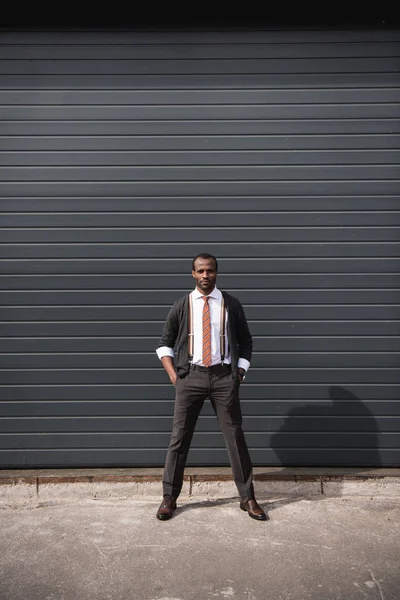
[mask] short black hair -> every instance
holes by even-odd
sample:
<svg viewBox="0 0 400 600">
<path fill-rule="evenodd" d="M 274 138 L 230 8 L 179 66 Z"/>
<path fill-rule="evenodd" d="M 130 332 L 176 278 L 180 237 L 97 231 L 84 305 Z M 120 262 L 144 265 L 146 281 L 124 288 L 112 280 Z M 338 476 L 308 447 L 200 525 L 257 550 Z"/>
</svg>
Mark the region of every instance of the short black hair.
<svg viewBox="0 0 400 600">
<path fill-rule="evenodd" d="M 196 270 L 195 269 L 195 263 L 198 258 L 206 259 L 210 259 L 214 260 L 215 264 L 215 268 L 218 273 L 218 262 L 215 256 L 212 255 L 208 253 L 200 253 L 193 258 L 192 265 L 192 271 Z"/>
</svg>

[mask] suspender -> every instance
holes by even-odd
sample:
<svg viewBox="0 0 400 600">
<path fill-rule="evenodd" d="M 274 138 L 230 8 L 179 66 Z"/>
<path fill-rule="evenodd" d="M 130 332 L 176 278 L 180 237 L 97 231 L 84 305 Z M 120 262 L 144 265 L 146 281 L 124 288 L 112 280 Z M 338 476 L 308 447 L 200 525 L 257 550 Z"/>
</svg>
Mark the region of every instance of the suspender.
<svg viewBox="0 0 400 600">
<path fill-rule="evenodd" d="M 220 346 L 221 362 L 223 365 L 225 358 L 225 338 L 226 340 L 225 331 L 225 324 L 226 316 L 225 301 L 223 296 L 222 295 L 221 307 L 220 330 Z"/>
<path fill-rule="evenodd" d="M 192 296 L 193 295 L 189 294 L 188 320 L 188 347 L 189 361 L 191 362 L 193 361 L 194 347 L 194 336 L 193 313 L 193 301 Z"/>
<path fill-rule="evenodd" d="M 193 301 L 192 294 L 189 295 L 188 320 L 188 347 L 189 361 L 192 362 L 193 360 L 194 348 L 194 334 Z M 224 363 L 225 357 L 226 338 L 225 327 L 226 317 L 226 313 L 225 300 L 222 294 L 221 308 L 220 323 L 220 347 L 221 363 Z"/>
</svg>

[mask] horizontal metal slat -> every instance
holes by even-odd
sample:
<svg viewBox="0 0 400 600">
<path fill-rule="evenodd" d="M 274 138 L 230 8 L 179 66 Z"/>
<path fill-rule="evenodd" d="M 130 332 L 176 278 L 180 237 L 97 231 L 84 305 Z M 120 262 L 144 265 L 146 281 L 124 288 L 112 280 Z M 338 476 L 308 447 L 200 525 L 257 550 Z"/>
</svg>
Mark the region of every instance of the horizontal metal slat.
<svg viewBox="0 0 400 600">
<path fill-rule="evenodd" d="M 153 307 L 171 305 L 177 298 L 186 294 L 186 290 L 104 290 L 27 290 L 3 291 L 0 300 L 0 305 L 89 305 L 93 306 L 112 305 L 118 310 L 118 305 L 130 306 L 134 309 L 135 305 L 148 306 L 151 311 Z M 295 306 L 304 304 L 315 306 L 322 304 L 330 307 L 333 312 L 336 304 L 345 304 L 366 306 L 370 304 L 383 305 L 387 304 L 400 305 L 400 289 L 388 290 L 288 290 L 255 290 L 231 289 L 232 294 L 237 297 L 247 306 L 264 305 L 267 312 L 270 305 L 291 305 Z"/>
<path fill-rule="evenodd" d="M 161 181 L 180 182 L 203 180 L 203 182 L 223 181 L 228 180 L 232 182 L 255 181 L 299 181 L 310 180 L 321 181 L 326 180 L 343 182 L 347 180 L 394 180 L 400 187 L 399 172 L 399 166 L 391 165 L 337 165 L 333 166 L 321 165 L 286 165 L 211 166 L 177 166 L 173 167 L 156 166 L 118 167 L 114 166 L 94 167 L 81 166 L 61 167 L 0 167 L 0 176 L 4 182 L 12 181 L 17 182 L 58 182 L 103 181 L 109 183 L 115 181 L 120 182 L 147 182 L 151 184 Z"/>
<path fill-rule="evenodd" d="M 123 89 L 116 90 L 107 89 L 103 86 L 99 89 L 94 90 L 86 89 L 38 89 L 34 87 L 22 90 L 14 89 L 0 89 L 0 105 L 26 106 L 31 105 L 61 105 L 65 106 L 78 105 L 85 106 L 112 105 L 116 106 L 125 105 L 193 105 L 210 104 L 214 105 L 229 104 L 246 104 L 250 105 L 265 104 L 337 104 L 344 103 L 348 104 L 361 103 L 370 104 L 386 102 L 396 104 L 399 100 L 399 89 L 395 87 L 389 87 L 381 89 L 367 88 L 361 88 L 281 89 L 274 89 L 266 86 L 262 89 L 246 89 L 241 86 L 231 89 Z M 26 53 L 26 48 L 17 46 L 13 51 Z M 395 51 L 393 45 L 388 46 L 392 55 Z M 324 46 L 315 46 L 318 51 L 323 51 Z M 375 44 L 374 49 L 378 50 L 383 47 Z M 89 51 L 89 46 L 85 45 L 81 48 Z M 50 51 L 57 51 L 57 47 L 50 47 Z M 77 49 L 72 45 L 72 52 Z M 1 53 L 5 52 L 4 45 Z M 95 48 L 95 53 L 100 49 Z M 400 48 L 400 42 L 396 47 Z"/>
<path fill-rule="evenodd" d="M 398 149 L 400 145 L 400 136 L 393 133 L 389 135 L 371 134 L 353 135 L 349 133 L 344 135 L 336 134 L 326 135 L 322 134 L 306 135 L 297 134 L 288 136 L 276 134 L 272 135 L 265 134 L 248 136 L 244 135 L 231 136 L 227 135 L 153 135 L 149 136 L 141 135 L 88 135 L 80 137 L 76 135 L 26 135 L 22 133 L 17 136 L 9 135 L 0 135 L 0 152 L 42 152 L 51 151 L 55 161 L 58 157 L 53 152 L 88 152 L 92 151 L 113 152 L 162 152 L 170 151 L 174 152 L 195 151 L 199 152 L 236 151 L 305 151 L 320 150 L 339 151 L 344 149 L 357 151 Z M 341 158 L 345 155 L 340 153 Z"/>
<path fill-rule="evenodd" d="M 162 243 L 90 244 L 81 243 L 73 244 L 0 244 L 0 259 L 76 259 L 80 260 L 89 259 L 142 259 L 143 255 L 151 259 L 175 259 L 184 256 L 195 257 L 199 250 L 199 243 Z M 215 242 L 209 244 L 209 251 L 219 258 L 239 259 L 259 258 L 263 260 L 281 258 L 291 258 L 295 259 L 306 258 L 312 259 L 331 258 L 371 258 L 375 259 L 384 258 L 389 260 L 400 256 L 400 243 L 395 242 L 389 243 L 382 242 L 376 243 L 361 242 L 353 243 L 317 243 L 252 243 L 230 242 L 223 243 Z"/>
<path fill-rule="evenodd" d="M 159 361 L 155 351 L 158 344 L 155 342 L 152 349 L 146 353 L 112 353 L 103 352 L 96 354 L 92 353 L 50 354 L 5 354 L 0 357 L 0 369 L 42 370 L 49 369 L 150 369 L 159 367 Z M 266 352 L 254 351 L 251 363 L 253 368 L 265 369 L 300 368 L 310 369 L 331 368 L 369 368 L 373 369 L 386 368 L 400 368 L 400 344 L 396 352 L 382 352 L 374 351 L 368 353 L 352 351 L 346 352 L 322 352 L 322 350 L 311 352 L 279 352 L 272 349 Z"/>
<path fill-rule="evenodd" d="M 142 151 L 132 152 L 127 151 L 63 152 L 18 152 L 12 151 L 0 152 L 0 166 L 23 167 L 35 167 L 44 168 L 55 166 L 67 167 L 76 166 L 82 168 L 88 166 L 102 166 L 106 167 L 117 166 L 142 166 L 169 165 L 175 168 L 179 166 L 209 166 L 213 167 L 235 165 L 240 166 L 303 165 L 307 166 L 320 165 L 381 165 L 397 164 L 400 168 L 400 150 L 379 150 L 367 151 L 362 149 L 351 151 L 346 150 L 338 151 L 308 151 L 290 150 L 284 152 L 270 151 L 232 151 L 228 149 L 221 151 L 212 151 L 205 148 L 198 152 L 155 151 L 149 152 Z"/>
<path fill-rule="evenodd" d="M 75 435 L 79 440 L 74 445 L 84 444 L 101 446 L 102 442 L 91 435 L 107 433 L 113 434 L 114 446 L 125 445 L 123 441 L 118 442 L 118 433 L 124 439 L 124 433 L 133 437 L 125 444 L 135 446 L 134 434 L 148 434 L 149 439 L 155 434 L 164 432 L 169 436 L 172 424 L 172 414 L 164 417 L 141 417 L 137 416 L 111 417 L 68 417 L 28 418 L 22 417 L 12 418 L 3 418 L 0 423 L 0 432 L 7 435 L 1 438 L 4 449 L 20 434 L 23 445 L 30 438 L 36 439 L 36 434 L 44 434 L 44 440 L 50 434 L 60 433 L 69 435 L 69 446 L 74 442 Z M 277 438 L 293 437 L 304 432 L 310 436 L 310 446 L 313 437 L 319 440 L 319 445 L 326 445 L 319 436 L 324 435 L 334 437 L 347 433 L 354 436 L 353 444 L 360 447 L 363 433 L 370 436 L 379 432 L 385 432 L 392 443 L 400 430 L 400 418 L 392 417 L 372 417 L 361 404 L 358 412 L 353 416 L 338 416 L 335 408 L 328 407 L 325 411 L 321 409 L 321 414 L 305 414 L 301 417 L 301 407 L 298 414 L 286 416 L 246 416 L 245 430 L 249 432 L 256 432 L 260 437 L 269 438 L 270 432 L 277 432 Z M 197 438 L 211 438 L 216 431 L 220 436 L 220 430 L 217 418 L 213 415 L 200 417 L 196 425 Z M 78 434 L 89 434 L 90 443 Z M 146 441 L 152 448 L 156 443 L 156 439 Z M 169 439 L 163 441 L 163 447 L 167 447 Z M 53 446 L 58 447 L 53 436 Z M 355 442 L 360 436 L 360 444 Z M 270 445 L 269 441 L 265 443 L 266 447 Z M 351 443 L 347 440 L 345 445 Z"/>
<path fill-rule="evenodd" d="M 52 121 L 30 119 L 25 121 L 9 120 L 2 122 L 1 129 L 3 136 L 74 136 L 190 136 L 234 136 L 287 135 L 291 136 L 306 135 L 390 135 L 400 133 L 400 124 L 398 119 L 374 118 L 365 119 L 351 118 L 346 119 L 324 118 L 318 119 L 314 118 L 304 119 L 299 118 L 285 119 L 265 119 L 259 120 L 250 118 L 237 120 L 217 118 L 207 120 L 203 119 L 183 120 L 179 117 L 174 120 L 98 120 L 84 120 L 80 121 L 72 118 Z"/>
<path fill-rule="evenodd" d="M 100 321 L 96 322 L 63 320 L 65 309 L 33 308 L 10 308 L 0 308 L 0 317 L 4 319 L 11 316 L 12 322 L 5 320 L 0 322 L 0 337 L 6 340 L 0 339 L 0 348 L 4 348 L 3 352 L 12 347 L 30 348 L 32 344 L 44 344 L 46 348 L 55 347 L 57 338 L 78 337 L 81 343 L 83 337 L 93 337 L 97 346 L 100 342 L 99 338 L 104 337 L 108 339 L 114 337 L 124 339 L 131 336 L 151 336 L 160 337 L 164 321 L 132 322 Z M 400 336 L 400 321 L 383 320 L 377 321 L 360 320 L 356 321 L 349 320 L 345 321 L 334 320 L 326 321 L 320 320 L 299 321 L 294 319 L 286 321 L 267 320 L 263 321 L 250 321 L 249 325 L 253 335 L 262 336 L 273 336 L 275 347 L 282 347 L 290 343 L 278 337 L 282 336 L 301 340 L 302 336 L 328 336 L 333 342 L 334 338 L 329 336 L 363 336 L 377 336 L 376 343 L 379 344 L 379 336 Z M 30 338 L 51 338 L 46 341 L 33 340 Z M 58 317 L 59 321 L 51 321 L 51 317 Z M 393 342 L 387 339 L 387 343 L 390 347 Z M 257 342 L 257 347 L 262 348 L 261 342 Z M 10 338 L 16 338 L 13 346 Z M 68 316 L 72 316 L 68 308 Z M 32 322 L 26 320 L 32 318 Z M 381 349 L 387 349 L 383 345 Z"/>
<path fill-rule="evenodd" d="M 375 417 L 396 417 L 396 424 L 400 416 L 400 403 L 395 400 L 361 400 L 344 389 L 342 399 L 334 398 L 332 393 L 329 399 L 302 400 L 301 398 L 283 401 L 266 399 L 258 400 L 251 398 L 252 388 L 241 386 L 241 404 L 245 422 L 245 430 L 249 430 L 251 421 L 248 417 L 280 417 L 283 424 L 295 424 L 304 429 L 310 426 L 308 416 L 312 421 L 311 429 L 318 431 L 329 427 L 333 430 L 342 430 L 337 425 L 337 417 L 341 417 L 341 424 L 346 418 L 351 418 L 347 431 L 354 422 L 362 424 L 363 431 L 368 423 L 368 429 L 373 429 Z M 49 401 L 27 400 L 14 402 L 2 400 L 0 404 L 0 417 L 35 417 L 40 425 L 39 417 L 84 417 L 88 418 L 101 417 L 105 418 L 146 417 L 156 416 L 173 418 L 174 408 L 173 397 L 167 400 L 158 400 L 161 394 L 146 400 L 135 399 L 122 401 L 118 400 L 101 401 L 97 400 L 75 401 L 72 389 L 69 401 L 60 401 L 53 399 Z M 206 400 L 201 411 L 201 419 L 206 416 L 215 418 L 210 402 Z M 383 431 L 387 431 L 385 421 L 381 420 Z M 322 390 L 321 395 L 327 395 L 327 390 Z"/>
<path fill-rule="evenodd" d="M 354 288 L 361 287 L 397 287 L 398 279 L 395 274 L 388 275 L 378 274 L 368 276 L 360 275 L 354 275 L 353 281 L 347 275 L 307 275 L 307 286 L 311 288 L 326 287 L 350 287 Z M 168 289 L 171 276 L 159 275 L 150 275 L 146 276 L 138 274 L 124 275 L 110 274 L 106 277 L 86 274 L 85 278 L 91 282 L 88 286 L 97 288 L 101 285 L 115 289 L 115 287 L 120 288 L 125 286 L 133 289 L 142 288 L 144 283 L 147 289 L 163 287 L 161 288 Z M 74 282 L 78 285 L 82 280 L 80 275 L 34 275 L 30 274 L 18 275 L 7 274 L 9 275 L 0 275 L 0 285 L 12 287 L 13 289 L 26 288 L 32 288 L 36 289 L 50 287 L 54 289 L 59 286 L 64 287 L 63 282 L 68 280 L 70 284 Z M 286 275 L 271 276 L 268 282 L 263 281 L 260 287 L 260 274 L 256 275 L 242 275 L 243 282 L 251 287 L 271 288 L 276 287 L 281 288 L 296 287 L 296 282 L 304 284 L 295 274 L 293 279 Z M 178 287 L 191 288 L 192 284 L 191 278 L 188 274 L 184 275 L 174 275 L 175 283 L 174 290 Z M 222 275 L 219 280 L 223 287 L 237 285 L 237 276 Z M 110 280 L 114 281 L 109 286 Z"/>
<path fill-rule="evenodd" d="M 61 465 L 67 464 L 73 467 L 131 467 L 133 463 L 138 466 L 154 467 L 162 467 L 165 460 L 165 449 L 129 448 L 100 450 L 102 449 L 84 449 L 77 448 L 65 450 L 5 450 L 0 452 L 0 464 L 7 468 L 21 468 L 22 454 L 25 468 L 29 467 L 56 468 Z M 336 448 L 334 453 L 331 448 L 315 448 L 280 449 L 279 459 L 272 448 L 250 448 L 253 465 L 266 465 L 277 466 L 282 464 L 290 464 L 294 466 L 315 466 L 352 467 L 355 463 L 359 467 L 378 467 L 383 464 L 387 467 L 396 467 L 400 460 L 400 450 L 389 448 L 377 448 L 369 450 L 354 448 L 350 453 L 348 448 Z M 198 465 L 204 466 L 223 465 L 230 466 L 226 449 L 191 448 L 187 464 L 188 467 Z"/>
<path fill-rule="evenodd" d="M 134 449 L 130 448 L 116 449 L 83 449 L 78 448 L 65 450 L 28 450 L 24 449 L 4 451 L 0 452 L 0 465 L 6 468 L 20 468 L 23 459 L 25 468 L 33 467 L 54 468 L 67 464 L 71 467 L 130 467 L 134 464 L 139 467 L 163 467 L 165 459 L 165 449 Z M 400 459 L 400 449 L 373 449 L 369 450 L 354 448 L 351 452 L 346 448 L 337 448 L 333 453 L 331 448 L 298 448 L 279 451 L 284 460 L 284 464 L 289 464 L 293 466 L 330 466 L 339 467 L 343 466 L 378 467 L 383 464 L 387 467 L 399 465 Z M 229 461 L 226 449 L 191 448 L 188 459 L 187 466 L 202 465 L 200 466 L 229 465 Z M 278 466 L 282 464 L 272 448 L 250 448 L 253 465 L 265 465 Z"/>
<path fill-rule="evenodd" d="M 170 434 L 161 432 L 156 435 L 138 435 L 133 433 L 105 434 L 76 434 L 72 436 L 47 434 L 9 436 L 0 438 L 0 450 L 27 449 L 49 449 L 90 448 L 106 449 L 129 448 L 166 449 L 169 443 Z M 273 447 L 278 453 L 280 448 L 290 448 L 294 450 L 300 446 L 305 446 L 318 449 L 322 447 L 334 449 L 338 447 L 344 447 L 349 449 L 371 447 L 385 449 L 396 449 L 398 442 L 398 434 L 386 434 L 378 436 L 372 433 L 330 434 L 326 433 L 320 434 L 313 433 L 301 434 L 290 433 L 286 434 L 280 433 L 276 435 L 246 432 L 246 442 L 252 448 L 260 448 Z M 221 433 L 209 433 L 205 435 L 194 433 L 192 445 L 197 448 L 218 448 L 225 449 L 224 440 Z"/>
<path fill-rule="evenodd" d="M 224 120 L 250 120 L 333 119 L 337 120 L 348 119 L 395 119 L 400 117 L 400 103 L 383 102 L 374 104 L 317 104 L 253 104 L 240 104 L 212 105 L 208 104 L 186 105 L 165 105 L 161 103 L 153 106 L 141 105 L 93 105 L 89 106 L 81 105 L 33 105 L 29 106 L 19 105 L 15 106 L 0 105 L 0 121 L 103 121 L 122 121 L 126 120 L 139 121 L 176 121 L 183 122 L 191 120 L 201 121 Z"/>
<path fill-rule="evenodd" d="M 315 73 L 374 73 L 398 72 L 400 61 L 399 57 L 391 55 L 383 57 L 358 57 L 348 56 L 344 58 L 331 58 L 327 57 L 290 59 L 284 58 L 224 59 L 193 59 L 185 60 L 167 59 L 163 60 L 129 59 L 123 61 L 113 60 L 87 60 L 83 59 L 58 61 L 50 59 L 42 59 L 0 60 L 0 75 L 158 75 L 197 75 L 242 74 L 289 74 L 293 75 Z"/>
<path fill-rule="evenodd" d="M 216 43 L 200 44 L 196 43 L 176 44 L 170 39 L 170 43 L 151 45 L 116 44 L 112 45 L 103 44 L 47 45 L 39 43 L 22 45 L 3 45 L 2 50 L 2 60 L 86 60 L 99 60 L 103 61 L 118 60 L 163 60 L 246 59 L 274 59 L 291 58 L 297 60 L 301 58 L 340 58 L 391 57 L 400 56 L 400 42 L 391 41 L 385 42 L 351 44 L 351 50 L 347 43 L 298 43 L 268 43 L 268 39 L 265 35 L 265 43 Z"/>
<path fill-rule="evenodd" d="M 23 275 L 12 274 L 0 275 L 0 289 L 25 290 L 91 289 L 128 290 L 186 290 L 190 291 L 194 285 L 191 273 L 183 274 L 122 274 L 106 273 L 99 275 L 84 274 L 80 275 L 67 274 L 35 275 L 27 273 Z M 353 289 L 362 288 L 371 290 L 389 288 L 400 288 L 400 274 L 396 273 L 348 274 L 264 274 L 249 274 L 241 273 L 236 275 L 230 274 L 219 274 L 217 282 L 219 288 L 227 290 L 237 289 L 255 289 L 268 295 L 268 290 L 304 290 L 324 288 L 329 289 Z"/>
<path fill-rule="evenodd" d="M 256 30 L 250 29 L 237 30 L 229 28 L 204 30 L 172 30 L 164 29 L 152 31 L 144 30 L 109 30 L 89 28 L 78 30 L 74 29 L 70 30 L 6 30 L 1 32 L 1 44 L 21 45 L 32 44 L 71 45 L 82 44 L 89 45 L 93 44 L 100 45 L 126 44 L 130 45 L 177 44 L 221 44 L 272 43 L 276 44 L 313 43 L 359 43 L 396 42 L 400 41 L 399 31 L 395 29 L 386 30 L 373 28 L 367 29 L 341 29 L 317 28 L 313 30 L 298 28 L 291 30 L 283 30 L 262 26 Z"/>
<path fill-rule="evenodd" d="M 300 235 L 304 229 L 307 236 L 317 235 L 320 230 L 326 235 L 354 233 L 363 227 L 368 227 L 371 232 L 384 228 L 382 232 L 390 232 L 392 227 L 400 227 L 400 210 L 379 211 L 374 209 L 367 212 L 354 210 L 342 211 L 335 208 L 335 202 L 332 202 L 332 212 L 325 210 L 321 202 L 321 211 L 301 211 L 302 199 L 297 200 L 297 210 L 276 212 L 268 210 L 269 202 L 264 199 L 264 210 L 223 211 L 224 205 L 218 206 L 219 210 L 210 213 L 206 210 L 210 203 L 205 200 L 202 204 L 202 210 L 198 212 L 139 212 L 140 202 L 137 202 L 138 213 L 133 210 L 129 213 L 124 212 L 84 213 L 75 212 L 51 213 L 34 212 L 0 213 L 0 226 L 6 230 L 2 232 L 1 240 L 5 243 L 7 236 L 29 234 L 29 228 L 38 228 L 41 235 L 51 234 L 54 227 L 56 235 L 68 235 L 62 228 L 74 228 L 85 235 L 94 235 L 93 228 L 98 235 L 117 231 L 118 236 L 126 234 L 125 228 L 131 228 L 131 236 L 141 235 L 165 235 L 169 232 L 177 237 L 202 233 L 201 237 L 206 234 L 213 235 L 234 227 L 244 231 L 248 228 L 255 234 L 261 229 L 265 236 Z M 35 200 L 31 198 L 29 207 L 32 211 L 36 206 Z M 242 210 L 247 204 L 245 197 L 241 201 Z M 149 209 L 145 199 L 142 205 Z M 193 203 L 199 206 L 195 198 Z M 335 228 L 331 231 L 323 228 Z M 13 231 L 19 228 L 23 231 Z"/>
<path fill-rule="evenodd" d="M 26 355 L 40 353 L 129 353 L 154 352 L 161 334 L 162 325 L 158 325 L 157 334 L 150 337 L 151 333 L 146 332 L 148 337 L 97 337 L 87 338 L 83 337 L 59 339 L 55 336 L 49 339 L 36 339 L 0 338 L 0 353 L 7 354 L 17 353 Z M 378 337 L 370 337 L 364 336 L 355 338 L 351 337 L 314 337 L 310 335 L 306 336 L 286 337 L 282 338 L 269 336 L 261 337 L 257 326 L 250 324 L 254 339 L 254 352 L 305 352 L 309 353 L 318 352 L 400 352 L 400 336 Z M 118 356 L 113 359 L 118 362 Z M 44 357 L 42 363 L 47 362 Z M 42 358 L 38 356 L 37 362 Z"/>
<path fill-rule="evenodd" d="M 167 198 L 171 196 L 215 196 L 214 205 L 218 206 L 218 196 L 258 196 L 279 195 L 283 196 L 296 194 L 300 197 L 307 194 L 312 196 L 327 195 L 394 195 L 399 193 L 399 180 L 390 181 L 369 179 L 361 180 L 307 180 L 286 181 L 288 180 L 231 181 L 230 177 L 224 181 L 204 181 L 202 177 L 197 181 L 104 181 L 90 180 L 77 182 L 61 180 L 57 181 L 28 181 L 0 182 L 0 195 L 11 197 L 30 196 L 34 198 L 41 195 L 45 197 L 64 196 L 81 196 L 89 193 L 91 197 L 113 196 L 118 195 L 127 197 L 142 196 L 145 200 L 147 196 L 157 196 Z"/>
<path fill-rule="evenodd" d="M 121 216 L 128 225 L 148 226 L 163 225 L 169 217 L 176 220 L 177 225 L 190 226 L 194 224 L 193 217 L 205 219 L 212 213 L 214 225 L 226 225 L 226 215 L 228 211 L 234 225 L 256 225 L 261 222 L 272 226 L 285 225 L 334 225 L 357 224 L 361 225 L 398 224 L 387 220 L 399 218 L 400 213 L 397 193 L 392 195 L 378 194 L 352 195 L 347 192 L 341 195 L 333 194 L 331 185 L 324 194 L 317 196 L 299 195 L 296 189 L 286 196 L 276 196 L 268 192 L 260 196 L 249 195 L 248 190 L 242 195 L 232 196 L 223 193 L 217 198 L 196 193 L 191 196 L 170 197 L 166 199 L 163 194 L 159 196 L 108 196 L 98 197 L 91 195 L 74 197 L 63 194 L 42 196 L 33 195 L 32 191 L 26 196 L 3 196 L 0 208 L 1 219 L 12 218 L 29 218 L 32 226 L 42 224 L 47 226 L 68 225 L 80 225 L 76 218 L 81 219 L 82 226 L 103 226 L 122 225 Z M 16 226 L 13 221 L 6 221 L 7 226 Z M 299 221 L 286 221 L 293 218 Z M 19 215 L 25 212 L 30 215 Z M 64 219 L 76 219 L 70 221 Z"/>
<path fill-rule="evenodd" d="M 245 69 L 242 73 L 230 74 L 226 73 L 210 74 L 154 74 L 138 75 L 109 73 L 105 78 L 103 74 L 37 74 L 28 73 L 22 74 L 6 74 L 0 75 L 0 89 L 21 89 L 34 88 L 39 82 L 46 89 L 150 89 L 168 88 L 173 89 L 232 88 L 297 88 L 319 89 L 326 87 L 396 87 L 399 83 L 397 67 L 391 72 L 343 72 L 285 73 L 269 73 L 266 81 L 265 74 L 248 74 Z"/>
<path fill-rule="evenodd" d="M 108 369 L 104 368 L 91 370 L 86 369 L 76 370 L 5 370 L 1 372 L 2 385 L 28 386 L 33 385 L 95 385 L 152 384 L 165 384 L 167 376 L 161 367 L 157 366 L 152 369 Z M 260 384 L 267 381 L 271 384 L 277 384 L 282 382 L 282 378 L 295 384 L 314 384 L 323 383 L 331 385 L 339 384 L 343 385 L 352 384 L 400 384 L 400 368 L 377 368 L 373 367 L 357 368 L 300 368 L 295 369 L 287 367 L 280 369 L 275 368 L 268 369 L 264 368 L 256 369 L 252 367 L 251 382 L 255 384 Z"/>
<path fill-rule="evenodd" d="M 109 229 L 80 228 L 72 229 L 63 228 L 11 229 L 0 229 L 1 244 L 16 244 L 93 243 L 97 244 L 118 243 L 161 242 L 174 243 L 178 238 L 181 243 L 201 238 L 203 244 L 213 243 L 216 238 L 221 242 L 235 242 L 240 234 L 241 242 L 286 242 L 290 243 L 301 242 L 400 242 L 400 226 L 367 228 L 349 226 L 332 228 L 317 227 L 309 228 L 276 228 L 261 225 L 262 219 L 260 219 L 260 226 L 248 228 L 230 225 L 226 228 L 210 227 L 199 227 L 196 219 L 196 226 L 185 229 L 172 225 L 171 228 L 132 228 L 124 227 Z M 226 222 L 230 223 L 230 214 L 225 217 Z M 4 225 L 2 221 L 0 216 L 0 225 Z"/>
<path fill-rule="evenodd" d="M 331 372 L 331 380 L 324 383 L 291 383 L 286 377 L 274 383 L 262 381 L 255 384 L 252 369 L 245 385 L 241 386 L 240 392 L 241 400 L 247 405 L 243 410 L 245 414 L 263 414 L 261 406 L 265 406 L 266 414 L 271 410 L 279 410 L 278 414 L 285 414 L 289 411 L 288 401 L 301 404 L 304 411 L 310 410 L 321 411 L 333 402 L 337 408 L 337 414 L 343 415 L 347 414 L 344 406 L 358 414 L 363 410 L 363 403 L 370 400 L 381 402 L 387 400 L 399 404 L 400 382 L 396 384 L 374 382 L 366 383 L 342 383 L 334 372 Z M 94 402 L 98 410 L 101 411 L 101 402 L 107 401 L 112 404 L 119 401 L 144 401 L 150 411 L 152 402 L 162 401 L 169 404 L 168 415 L 174 406 L 175 389 L 159 364 L 159 381 L 146 381 L 141 384 L 127 384 L 111 385 L 94 383 L 90 385 L 70 383 L 38 384 L 25 386 L 0 384 L 0 398 L 2 402 L 35 403 L 50 402 L 49 409 L 53 410 L 55 403 L 62 401 L 71 403 L 70 415 L 75 410 L 80 411 L 79 406 L 85 407 L 85 403 L 89 401 Z M 254 412 L 250 409 L 254 402 Z M 207 410 L 208 401 L 204 409 Z M 17 415 L 21 416 L 21 410 Z M 323 405 L 319 406 L 320 401 Z"/>
<path fill-rule="evenodd" d="M 85 274 L 81 275 L 33 275 L 28 273 L 23 275 L 0 275 L 0 289 L 25 290 L 78 290 L 82 289 L 135 290 L 191 290 L 193 285 L 191 274 L 150 275 L 132 274 L 119 275 L 111 273 L 98 275 Z M 263 292 L 267 295 L 269 290 L 302 290 L 323 288 L 334 289 L 353 289 L 362 288 L 371 290 L 389 288 L 400 288 L 400 274 L 395 273 L 387 274 L 382 273 L 366 274 L 295 274 L 240 274 L 234 275 L 218 275 L 218 287 L 222 289 L 255 289 Z"/>
<path fill-rule="evenodd" d="M 53 259 L 49 258 L 41 259 L 30 258 L 18 259 L 13 258 L 0 260 L 0 273 L 5 274 L 96 274 L 100 273 L 127 274 L 175 274 L 188 275 L 193 255 L 187 254 L 184 258 L 164 259 L 126 259 L 99 258 Z M 364 257 L 356 259 L 352 258 L 271 258 L 235 258 L 235 261 L 218 256 L 220 273 L 237 273 L 239 268 L 242 272 L 255 273 L 260 273 L 267 276 L 271 274 L 306 274 L 333 274 L 338 273 L 345 274 L 352 273 L 362 274 L 369 273 L 394 274 L 399 271 L 400 261 L 397 257 L 382 258 Z"/>
<path fill-rule="evenodd" d="M 333 305 L 322 306 L 314 304 L 309 306 L 294 305 L 279 306 L 275 305 L 245 306 L 246 315 L 249 320 L 268 320 L 272 322 L 279 320 L 294 322 L 306 320 L 310 321 L 376 320 L 380 320 L 384 323 L 400 319 L 400 305 Z M 117 306 L 84 305 L 70 306 L 66 303 L 57 307 L 53 305 L 41 305 L 37 307 L 27 305 L 23 314 L 17 313 L 20 319 L 25 315 L 25 321 L 35 321 L 36 317 L 42 320 L 95 322 L 102 321 L 114 322 L 135 321 L 164 321 L 171 305 L 157 306 Z M 9 308 L 1 307 L 1 316 L 13 316 L 14 312 L 24 310 L 23 305 L 15 308 L 12 304 Z"/>
</svg>

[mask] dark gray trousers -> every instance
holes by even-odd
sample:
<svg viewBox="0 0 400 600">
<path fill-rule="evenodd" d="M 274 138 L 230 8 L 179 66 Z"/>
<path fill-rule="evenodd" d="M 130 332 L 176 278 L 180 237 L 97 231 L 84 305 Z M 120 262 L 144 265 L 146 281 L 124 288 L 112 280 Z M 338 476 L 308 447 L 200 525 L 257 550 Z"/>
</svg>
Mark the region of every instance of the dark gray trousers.
<svg viewBox="0 0 400 600">
<path fill-rule="evenodd" d="M 186 377 L 177 379 L 173 427 L 165 464 L 163 480 L 163 493 L 172 496 L 175 500 L 179 496 L 182 486 L 185 466 L 196 423 L 205 399 L 209 397 L 224 437 L 229 456 L 234 478 L 241 500 L 245 501 L 254 496 L 252 464 L 242 428 L 242 417 L 239 396 L 240 381 L 232 379 L 230 365 L 190 370 Z"/>
</svg>

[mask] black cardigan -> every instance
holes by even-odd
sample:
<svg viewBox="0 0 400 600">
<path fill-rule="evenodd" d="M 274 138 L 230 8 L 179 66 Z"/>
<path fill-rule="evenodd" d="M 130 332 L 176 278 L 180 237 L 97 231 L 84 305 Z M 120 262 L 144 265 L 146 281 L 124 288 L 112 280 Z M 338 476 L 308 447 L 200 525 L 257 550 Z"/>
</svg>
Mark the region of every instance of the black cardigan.
<svg viewBox="0 0 400 600">
<path fill-rule="evenodd" d="M 162 335 L 159 341 L 158 347 L 166 346 L 175 349 L 175 367 L 178 375 L 182 378 L 188 373 L 189 369 L 188 344 L 188 318 L 189 294 L 186 294 L 174 303 L 167 316 Z M 237 367 L 238 359 L 241 358 L 251 361 L 253 343 L 252 338 L 242 306 L 239 300 L 226 292 L 222 292 L 227 310 L 228 318 L 227 329 L 229 349 L 231 354 L 232 374 L 233 378 L 237 379 Z"/>
</svg>

